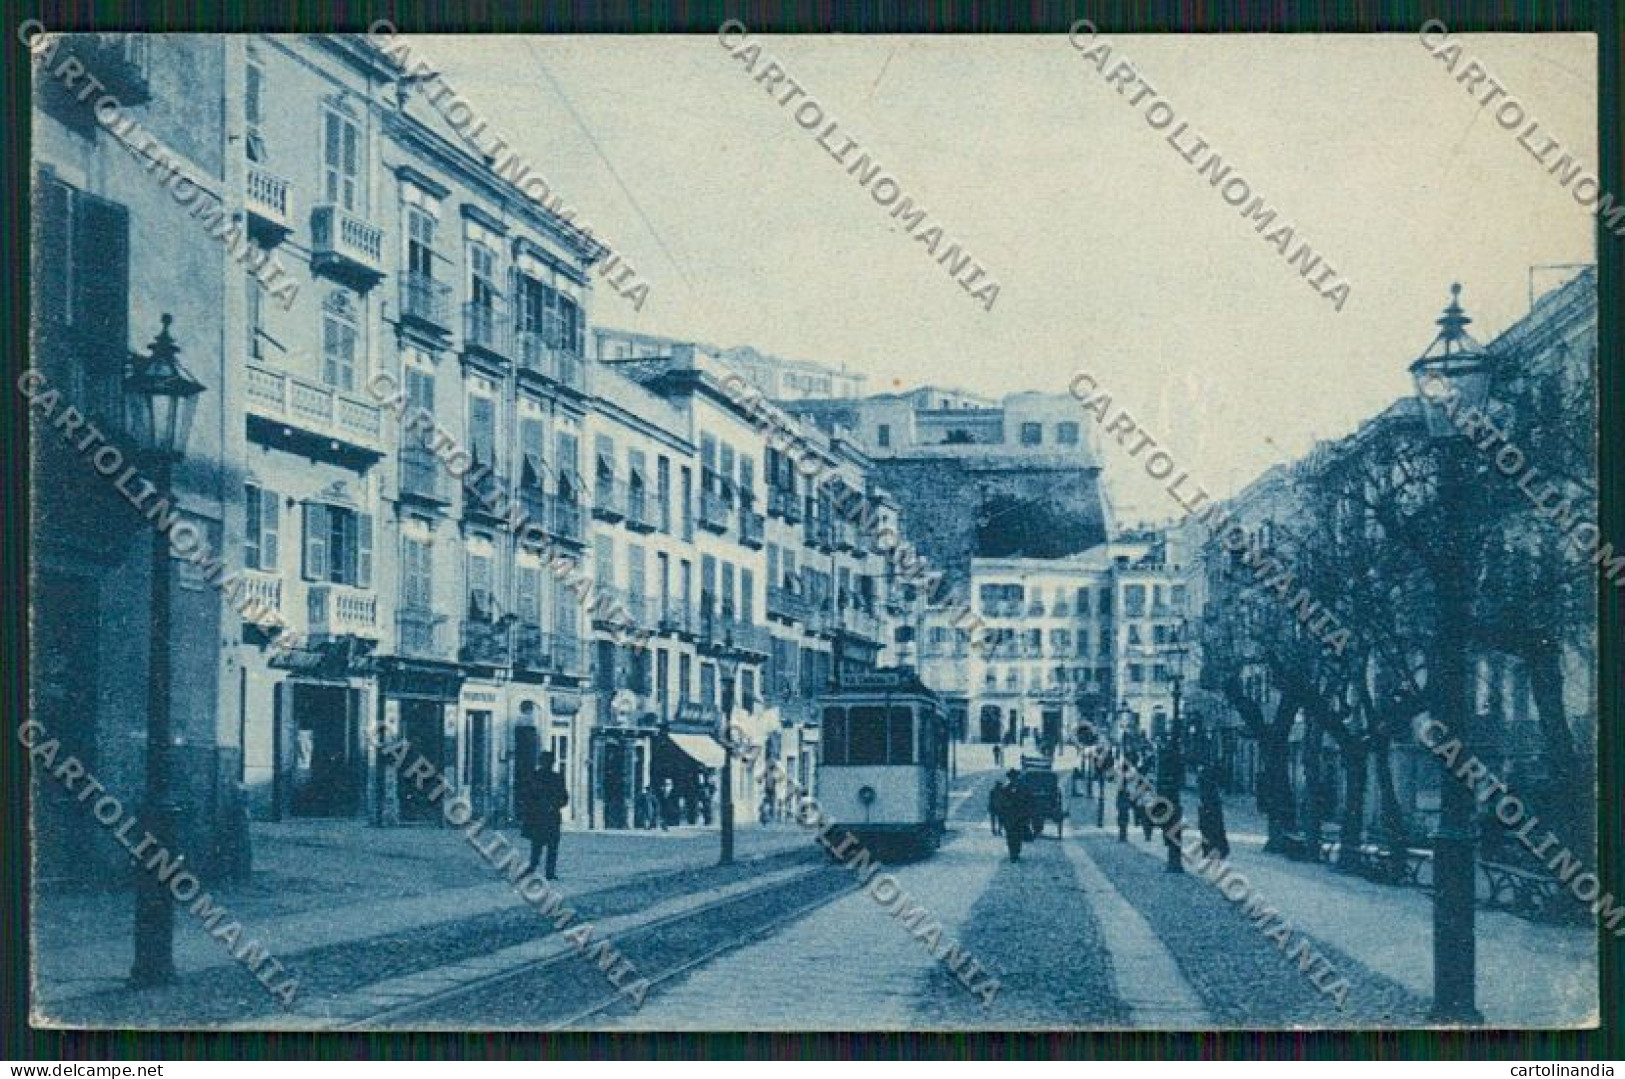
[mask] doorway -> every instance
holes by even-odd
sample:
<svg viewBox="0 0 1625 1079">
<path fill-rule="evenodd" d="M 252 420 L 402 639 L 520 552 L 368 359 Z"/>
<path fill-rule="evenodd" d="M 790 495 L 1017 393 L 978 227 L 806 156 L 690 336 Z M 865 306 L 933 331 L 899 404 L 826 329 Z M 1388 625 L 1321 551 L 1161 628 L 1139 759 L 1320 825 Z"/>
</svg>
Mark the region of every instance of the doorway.
<svg viewBox="0 0 1625 1079">
<path fill-rule="evenodd" d="M 444 706 L 440 701 L 428 700 L 402 699 L 400 720 L 402 736 L 415 755 L 427 761 L 433 768 L 436 775 L 444 774 L 445 766 L 443 719 Z M 417 783 L 403 779 L 398 784 L 401 819 L 414 821 L 431 819 L 439 815 L 439 810 Z"/>
<path fill-rule="evenodd" d="M 354 715 L 356 693 L 343 686 L 296 684 L 291 686 L 293 697 L 293 761 L 289 806 L 291 815 L 299 817 L 350 817 L 358 811 L 361 758 Z"/>
</svg>

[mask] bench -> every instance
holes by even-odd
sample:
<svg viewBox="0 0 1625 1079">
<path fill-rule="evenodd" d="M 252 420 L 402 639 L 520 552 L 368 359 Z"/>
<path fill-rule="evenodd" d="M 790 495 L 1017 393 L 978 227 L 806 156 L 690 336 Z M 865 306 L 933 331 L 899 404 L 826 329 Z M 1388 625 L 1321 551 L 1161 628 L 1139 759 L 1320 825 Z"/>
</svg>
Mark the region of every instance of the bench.
<svg viewBox="0 0 1625 1079">
<path fill-rule="evenodd" d="M 1502 863 L 1478 861 L 1488 884 L 1488 895 L 1485 900 L 1486 906 L 1535 919 L 1550 920 L 1561 917 L 1565 912 L 1559 900 L 1562 892 L 1561 882 L 1550 874 L 1535 872 Z"/>
</svg>

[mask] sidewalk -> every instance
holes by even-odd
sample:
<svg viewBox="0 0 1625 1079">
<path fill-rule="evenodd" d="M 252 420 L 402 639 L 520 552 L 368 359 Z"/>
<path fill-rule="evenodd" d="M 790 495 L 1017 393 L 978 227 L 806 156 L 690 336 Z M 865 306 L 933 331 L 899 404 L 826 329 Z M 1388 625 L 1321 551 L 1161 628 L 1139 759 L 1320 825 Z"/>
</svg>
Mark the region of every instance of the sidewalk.
<svg viewBox="0 0 1625 1079">
<path fill-rule="evenodd" d="M 1263 852 L 1264 824 L 1247 795 L 1228 797 L 1224 811 L 1233 848 L 1228 863 L 1251 882 L 1256 894 L 1302 931 L 1425 999 L 1432 996 L 1432 895 L 1423 889 L 1379 884 L 1357 876 L 1338 873 L 1323 863 L 1300 862 Z M 1575 1027 L 1597 1022 L 1598 1010 L 1597 928 L 1542 925 L 1505 913 L 1480 909 L 1476 914 L 1478 1004 L 1489 1027 Z M 1144 843 L 1135 829 L 1129 845 L 1147 857 L 1163 862 L 1166 851 L 1159 835 Z M 1105 834 L 1115 835 L 1115 819 L 1109 814 Z"/>
<path fill-rule="evenodd" d="M 273 956 L 288 957 L 304 950 L 459 920 L 523 903 L 519 896 L 474 850 L 458 830 L 429 826 L 375 828 L 354 820 L 307 820 L 251 825 L 255 870 L 247 884 L 214 892 L 215 902 L 243 925 L 243 942 L 257 938 Z M 39 894 L 32 908 L 33 956 L 37 1006 L 124 986 L 132 961 L 132 896 L 127 888 L 103 894 Z M 709 866 L 717 859 L 719 838 L 716 828 L 683 827 L 667 831 L 565 831 L 561 847 L 558 887 L 567 897 L 598 890 L 638 878 Z M 176 910 L 175 962 L 183 975 L 235 963 L 227 949 L 184 909 Z M 806 831 L 788 823 L 764 826 L 742 821 L 736 833 L 736 856 L 741 862 L 810 846 Z M 511 827 L 502 832 L 525 853 L 529 847 Z"/>
</svg>

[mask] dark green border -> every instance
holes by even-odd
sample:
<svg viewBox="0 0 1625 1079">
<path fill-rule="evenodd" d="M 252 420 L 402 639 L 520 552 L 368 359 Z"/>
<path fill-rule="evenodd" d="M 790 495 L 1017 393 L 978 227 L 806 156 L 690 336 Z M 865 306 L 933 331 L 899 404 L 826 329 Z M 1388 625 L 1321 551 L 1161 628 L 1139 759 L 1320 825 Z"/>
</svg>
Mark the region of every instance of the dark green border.
<svg viewBox="0 0 1625 1079">
<path fill-rule="evenodd" d="M 30 107 L 27 65 L 12 31 L 23 18 L 37 17 L 53 29 L 98 29 L 323 31 L 360 30 L 384 16 L 406 31 L 547 32 L 711 32 L 727 17 L 742 18 L 753 30 L 789 32 L 1061 32 L 1084 14 L 1107 32 L 1405 32 L 1437 17 L 1456 31 L 1599 31 L 1600 178 L 1606 191 L 1621 192 L 1619 52 L 1625 29 L 1618 0 L 1564 3 L 1301 3 L 1273 8 L 1242 3 L 1066 4 L 1035 0 L 1019 7 L 973 0 L 841 6 L 804 3 L 522 3 L 493 14 L 486 4 L 433 3 L 378 4 L 234 2 L 220 10 L 200 11 L 194 4 L 91 2 L 26 4 L 0 0 L 4 16 L 3 146 L 10 197 L 4 201 L 5 276 L 0 287 L 0 311 L 5 327 L 4 386 L 9 387 L 24 366 L 27 349 L 27 209 Z M 28 903 L 24 760 L 12 738 L 0 738 L 0 821 L 6 841 L 0 851 L 0 963 L 0 1059 L 317 1059 L 698 1058 L 1195 1059 L 1206 1058 L 1623 1060 L 1620 987 L 1625 955 L 1618 939 L 1606 935 L 1602 966 L 1604 1030 L 1597 1032 L 1388 1033 L 917 1035 L 433 1035 L 60 1033 L 27 1028 L 26 916 Z M 1 512 L 0 570 L 9 589 L 0 636 L 6 731 L 26 708 L 26 420 L 18 394 L 2 392 L 7 421 L 0 430 Z M 1608 588 L 1601 609 L 1599 735 L 1601 873 L 1614 895 L 1625 896 L 1620 853 L 1625 834 L 1625 800 L 1621 791 L 1620 595 Z M 1624 390 L 1620 348 L 1621 240 L 1602 232 L 1598 252 L 1601 311 L 1601 523 L 1606 537 L 1625 538 L 1618 465 Z"/>
</svg>

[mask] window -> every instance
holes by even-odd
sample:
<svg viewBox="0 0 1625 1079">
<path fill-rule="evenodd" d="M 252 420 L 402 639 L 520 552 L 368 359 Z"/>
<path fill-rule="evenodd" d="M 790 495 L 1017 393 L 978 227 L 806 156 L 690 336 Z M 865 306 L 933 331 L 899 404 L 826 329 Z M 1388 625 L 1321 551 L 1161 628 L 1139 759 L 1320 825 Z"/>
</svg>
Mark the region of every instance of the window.
<svg viewBox="0 0 1625 1079">
<path fill-rule="evenodd" d="M 276 492 L 250 484 L 245 486 L 246 519 L 245 536 L 245 564 L 247 568 L 270 572 L 276 571 L 278 562 L 279 500 Z"/>
<path fill-rule="evenodd" d="M 263 119 L 264 70 L 257 60 L 251 58 L 246 68 L 244 103 L 244 112 L 247 131 L 245 142 L 245 152 L 249 161 L 258 163 L 266 160 L 262 133 L 260 129 Z"/>
<path fill-rule="evenodd" d="M 496 309 L 500 300 L 501 290 L 498 283 L 497 256 L 491 248 L 476 240 L 469 243 L 470 288 L 469 292 L 471 305 L 480 311 L 488 313 Z"/>
<path fill-rule="evenodd" d="M 353 120 L 334 109 L 327 109 L 323 117 L 323 201 L 353 212 L 359 210 L 360 134 L 359 129 Z"/>
<path fill-rule="evenodd" d="M 661 455 L 657 460 L 657 503 L 658 525 L 662 533 L 670 534 L 672 530 L 671 505 L 671 478 L 670 459 Z"/>
<path fill-rule="evenodd" d="M 372 548 L 372 517 L 349 508 L 313 502 L 305 504 L 303 544 L 303 575 L 309 581 L 338 583 L 363 588 L 371 588 Z"/>
<path fill-rule="evenodd" d="M 846 714 L 844 709 L 833 707 L 823 709 L 821 740 L 823 751 L 823 763 L 834 765 L 847 765 L 847 733 Z"/>
<path fill-rule="evenodd" d="M 358 321 L 355 300 L 346 290 L 336 289 L 329 293 L 323 305 L 323 379 L 329 386 L 346 391 L 354 391 L 356 379 L 356 358 L 358 335 Z"/>
<path fill-rule="evenodd" d="M 546 440 L 543 422 L 538 416 L 522 416 L 519 422 L 521 463 L 520 477 L 521 487 L 538 491 L 543 490 L 546 467 L 544 456 Z"/>
<path fill-rule="evenodd" d="M 893 707 L 888 710 L 887 727 L 887 763 L 893 765 L 909 765 L 915 763 L 913 711 L 906 707 Z"/>
<path fill-rule="evenodd" d="M 1146 591 L 1144 585 L 1127 585 L 1124 589 L 1124 615 L 1131 617 L 1139 617 L 1144 615 L 1146 602 Z"/>
<path fill-rule="evenodd" d="M 402 535 L 402 607 L 413 612 L 426 612 L 432 609 L 432 546 L 425 538 L 409 535 Z"/>
<path fill-rule="evenodd" d="M 1139 684 L 1144 682 L 1145 678 L 1144 666 L 1141 664 L 1131 664 L 1129 667 L 1129 677 L 1131 683 Z"/>
<path fill-rule="evenodd" d="M 614 584 L 614 545 L 612 536 L 599 535 L 594 538 L 595 580 L 601 588 L 612 588 Z"/>
<path fill-rule="evenodd" d="M 1059 445 L 1077 445 L 1079 441 L 1079 424 L 1071 421 L 1058 423 L 1056 430 L 1056 440 Z"/>
<path fill-rule="evenodd" d="M 468 400 L 468 450 L 476 465 L 495 466 L 495 447 L 497 441 L 495 403 L 491 397 L 478 393 L 471 393 Z"/>
<path fill-rule="evenodd" d="M 542 625 L 541 594 L 541 571 L 539 565 L 532 559 L 517 565 L 515 575 L 515 614 L 522 625 L 536 627 Z"/>
<path fill-rule="evenodd" d="M 884 765 L 886 761 L 888 734 L 887 709 L 877 706 L 856 706 L 849 710 L 847 765 Z"/>
<path fill-rule="evenodd" d="M 1025 422 L 1020 425 L 1020 441 L 1022 445 L 1036 446 L 1042 444 L 1042 424 L 1034 422 Z"/>
<path fill-rule="evenodd" d="M 493 543 L 484 536 L 474 536 L 469 538 L 467 555 L 468 618 L 487 622 L 494 621 L 497 615 L 495 589 L 495 555 Z"/>
<path fill-rule="evenodd" d="M 879 424 L 877 428 L 877 444 L 881 447 L 889 447 L 891 444 L 891 432 L 889 424 Z"/>
<path fill-rule="evenodd" d="M 434 246 L 436 222 L 430 212 L 420 206 L 409 206 L 407 212 L 407 272 L 415 277 L 427 280 L 434 278 Z"/>
</svg>

